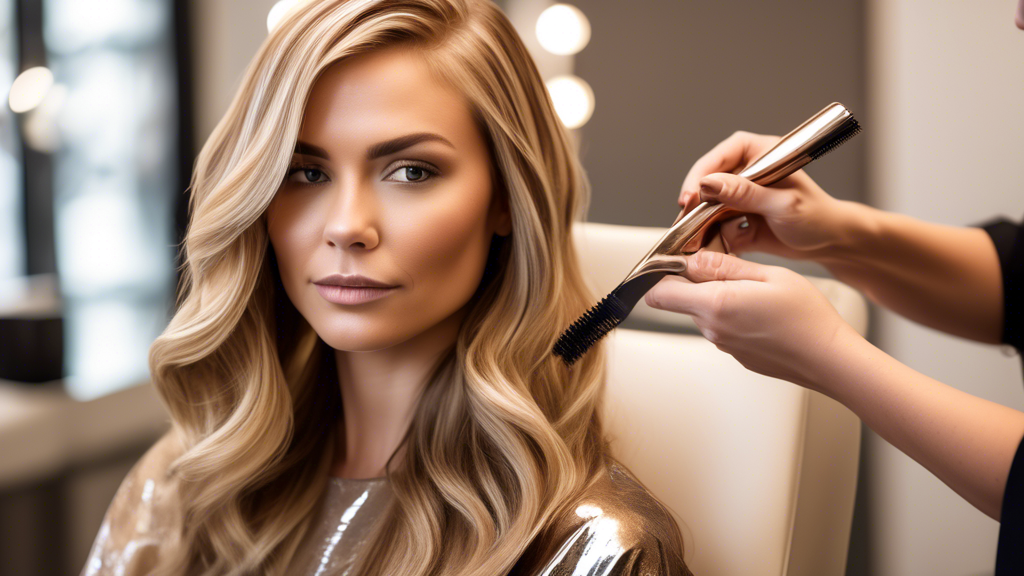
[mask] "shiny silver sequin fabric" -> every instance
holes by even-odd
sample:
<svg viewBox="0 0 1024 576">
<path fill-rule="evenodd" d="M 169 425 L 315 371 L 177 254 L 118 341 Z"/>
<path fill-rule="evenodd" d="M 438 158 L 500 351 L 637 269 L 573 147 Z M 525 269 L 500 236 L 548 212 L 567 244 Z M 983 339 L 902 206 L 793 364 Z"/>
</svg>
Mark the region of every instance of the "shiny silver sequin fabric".
<svg viewBox="0 0 1024 576">
<path fill-rule="evenodd" d="M 332 478 L 320 510 L 310 533 L 305 539 L 296 554 L 294 574 L 314 576 L 345 575 L 358 558 L 374 521 L 384 510 L 390 499 L 390 490 L 385 479 L 356 480 Z"/>
<path fill-rule="evenodd" d="M 547 526 L 516 563 L 508 576 L 690 576 L 674 537 L 669 513 L 623 468 L 612 463 L 606 474 L 577 501 L 565 507 L 566 511 Z M 166 546 L 180 529 L 173 481 L 163 480 L 165 471 L 175 456 L 174 441 L 168 436 L 156 444 L 126 477 L 106 514 L 81 575 L 86 576 L 134 576 L 148 574 L 157 561 L 162 546 Z M 364 547 L 373 525 L 393 497 L 386 479 L 355 480 L 332 478 L 316 513 L 313 526 L 298 548 L 288 574 L 299 576 L 342 576 L 347 575 Z"/>
</svg>

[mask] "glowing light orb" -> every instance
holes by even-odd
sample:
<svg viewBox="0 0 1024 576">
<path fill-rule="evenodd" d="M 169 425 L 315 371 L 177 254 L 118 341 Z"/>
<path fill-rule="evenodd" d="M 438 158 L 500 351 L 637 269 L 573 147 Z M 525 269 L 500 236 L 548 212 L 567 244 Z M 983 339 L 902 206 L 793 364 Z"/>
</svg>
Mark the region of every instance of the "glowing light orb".
<svg viewBox="0 0 1024 576">
<path fill-rule="evenodd" d="M 15 79 L 11 87 L 9 97 L 9 106 L 15 113 L 22 113 L 33 109 L 43 101 L 53 84 L 54 78 L 52 72 L 44 67 L 35 67 L 24 71 Z"/>
<path fill-rule="evenodd" d="M 546 84 L 556 111 L 561 121 L 567 128 L 574 129 L 581 127 L 590 119 L 594 109 L 594 93 L 590 86 L 579 77 L 569 75 L 552 78 Z"/>
<path fill-rule="evenodd" d="M 577 53 L 584 48 L 590 39 L 591 31 L 589 22 L 584 13 L 574 6 L 566 4 L 556 4 L 545 9 L 539 17 L 536 26 L 537 37 L 542 47 L 552 53 L 559 55 L 569 55 Z"/>
<path fill-rule="evenodd" d="M 298 0 L 280 0 L 273 5 L 268 14 L 267 21 L 268 32 L 272 32 L 276 27 L 288 10 L 298 3 Z"/>
</svg>

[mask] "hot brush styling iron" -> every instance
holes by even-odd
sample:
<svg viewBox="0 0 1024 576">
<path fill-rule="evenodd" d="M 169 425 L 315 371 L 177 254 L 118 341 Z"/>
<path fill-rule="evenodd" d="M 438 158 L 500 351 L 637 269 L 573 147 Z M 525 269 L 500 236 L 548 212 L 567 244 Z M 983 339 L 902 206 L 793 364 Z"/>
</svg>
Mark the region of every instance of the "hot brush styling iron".
<svg viewBox="0 0 1024 576">
<path fill-rule="evenodd" d="M 625 319 L 642 297 L 667 274 L 680 274 L 685 271 L 682 263 L 663 257 L 668 256 L 693 254 L 713 239 L 721 221 L 739 215 L 737 211 L 717 202 L 703 202 L 686 215 L 682 214 L 620 284 L 607 296 L 564 331 L 554 346 L 553 353 L 562 358 L 569 367 L 594 344 Z M 860 125 L 842 104 L 832 103 L 785 136 L 773 147 L 738 174 L 762 186 L 768 186 L 786 177 L 811 162 L 827 154 L 861 131 Z"/>
</svg>

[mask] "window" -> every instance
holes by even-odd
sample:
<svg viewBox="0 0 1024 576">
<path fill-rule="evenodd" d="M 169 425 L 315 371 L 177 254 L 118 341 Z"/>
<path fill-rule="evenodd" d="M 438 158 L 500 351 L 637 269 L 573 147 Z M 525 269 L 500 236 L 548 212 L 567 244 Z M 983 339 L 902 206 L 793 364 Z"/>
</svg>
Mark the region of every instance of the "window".
<svg viewBox="0 0 1024 576">
<path fill-rule="evenodd" d="M 93 398 L 148 379 L 148 347 L 169 321 L 176 282 L 176 217 L 180 211 L 192 158 L 183 158 L 189 132 L 179 76 L 186 47 L 176 32 L 183 26 L 182 0 L 0 0 L 0 26 L 4 31 L 0 54 L 0 80 L 10 85 L 17 72 L 42 64 L 52 72 L 53 82 L 38 105 L 15 118 L 5 101 L 0 137 L 0 277 L 55 272 L 59 282 L 64 328 L 64 374 L 67 391 L 79 400 Z"/>
<path fill-rule="evenodd" d="M 7 103 L 5 90 L 4 101 L 0 107 L 0 280 L 17 277 L 26 274 L 22 195 L 23 188 L 21 144 L 15 117 Z M 17 44 L 17 27 L 15 21 L 15 0 L 0 0 L 0 85 L 10 87 L 15 78 L 18 65 Z"/>
</svg>

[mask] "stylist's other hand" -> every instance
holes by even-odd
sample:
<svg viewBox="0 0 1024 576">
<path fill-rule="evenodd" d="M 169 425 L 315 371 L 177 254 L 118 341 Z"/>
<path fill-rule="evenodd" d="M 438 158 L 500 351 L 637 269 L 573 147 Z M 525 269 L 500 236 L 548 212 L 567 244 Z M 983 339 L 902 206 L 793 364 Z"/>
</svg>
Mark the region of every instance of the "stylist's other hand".
<svg viewBox="0 0 1024 576">
<path fill-rule="evenodd" d="M 739 172 L 779 141 L 779 137 L 740 132 L 736 132 L 698 160 L 685 178 L 678 201 L 684 212 L 688 212 L 702 202 L 712 200 L 722 203 L 748 215 L 722 223 L 721 232 L 733 253 L 757 251 L 794 259 L 813 259 L 842 242 L 844 238 L 849 204 L 831 197 L 802 170 L 766 188 L 732 173 Z"/>
<path fill-rule="evenodd" d="M 792 382 L 813 389 L 823 381 L 840 340 L 856 333 L 843 320 L 824 295 L 802 276 L 785 268 L 757 264 L 725 254 L 702 250 L 693 255 L 672 257 L 686 262 L 685 278 L 668 275 L 646 294 L 645 301 L 651 307 L 691 315 L 704 336 L 719 349 L 734 356 L 743 366 L 758 373 Z"/>
</svg>

